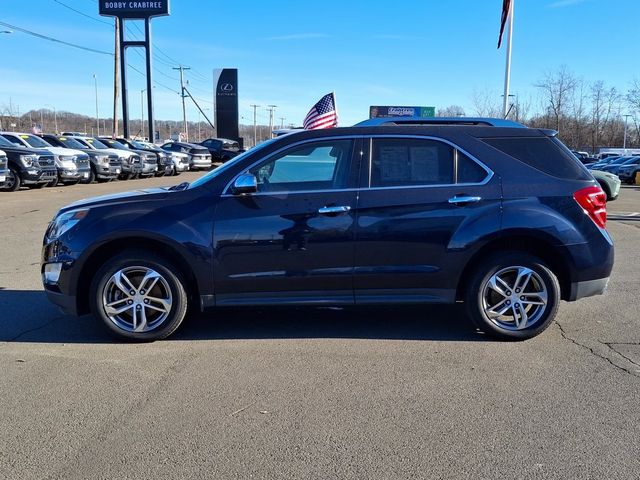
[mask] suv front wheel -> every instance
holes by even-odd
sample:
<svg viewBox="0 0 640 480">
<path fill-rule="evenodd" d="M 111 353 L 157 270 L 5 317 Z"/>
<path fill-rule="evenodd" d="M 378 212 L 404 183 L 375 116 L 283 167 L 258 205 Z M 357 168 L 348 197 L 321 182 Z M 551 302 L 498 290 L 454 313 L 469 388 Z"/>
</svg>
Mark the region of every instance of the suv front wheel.
<svg viewBox="0 0 640 480">
<path fill-rule="evenodd" d="M 466 293 L 465 301 L 469 317 L 479 329 L 495 337 L 511 340 L 523 340 L 536 336 L 547 328 L 554 319 L 558 309 L 560 297 L 560 289 L 557 277 L 539 258 L 523 252 L 509 252 L 499 255 L 492 255 L 479 265 L 472 274 Z"/>
<path fill-rule="evenodd" d="M 119 336 L 134 340 L 151 341 L 165 338 L 171 334 L 179 327 L 186 315 L 188 300 L 184 282 L 177 272 L 165 259 L 146 252 L 127 251 L 107 261 L 95 276 L 91 286 L 90 294 L 91 306 L 94 316 L 99 317 L 109 330 Z"/>
</svg>

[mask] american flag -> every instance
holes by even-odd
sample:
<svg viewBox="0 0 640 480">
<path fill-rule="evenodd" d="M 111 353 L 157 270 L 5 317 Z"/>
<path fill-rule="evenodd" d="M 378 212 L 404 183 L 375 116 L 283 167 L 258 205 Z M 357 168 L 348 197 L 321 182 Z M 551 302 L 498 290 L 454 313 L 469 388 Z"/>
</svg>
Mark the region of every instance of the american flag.
<svg viewBox="0 0 640 480">
<path fill-rule="evenodd" d="M 506 22 L 508 18 L 511 8 L 511 0 L 503 0 L 503 4 L 501 16 L 500 30 L 499 35 L 497 48 L 499 49 L 501 47 L 502 39 Z"/>
<path fill-rule="evenodd" d="M 310 110 L 304 120 L 303 125 L 304 129 L 316 129 L 331 128 L 337 126 L 338 122 L 335 99 L 334 93 L 329 93 L 321 98 Z"/>
</svg>

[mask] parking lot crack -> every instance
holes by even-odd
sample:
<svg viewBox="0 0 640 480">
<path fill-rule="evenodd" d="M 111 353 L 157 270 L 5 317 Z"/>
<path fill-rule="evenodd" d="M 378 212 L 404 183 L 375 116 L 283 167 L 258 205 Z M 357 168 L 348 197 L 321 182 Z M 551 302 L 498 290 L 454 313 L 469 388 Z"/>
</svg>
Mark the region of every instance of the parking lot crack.
<svg viewBox="0 0 640 480">
<path fill-rule="evenodd" d="M 23 331 L 19 333 L 13 337 L 3 341 L 2 344 L 5 345 L 9 343 L 13 342 L 19 339 L 26 334 L 34 332 L 44 328 L 50 325 L 61 318 L 63 316 L 58 316 L 48 321 L 43 324 Z"/>
<path fill-rule="evenodd" d="M 592 355 L 602 359 L 618 370 L 635 377 L 637 377 L 638 373 L 630 369 L 625 368 L 615 363 L 609 358 L 600 354 L 590 346 L 584 344 L 569 336 L 560 322 L 556 321 L 556 325 L 557 325 L 561 335 L 564 339 L 586 350 L 592 354 Z M 610 349 L 633 364 L 640 367 L 637 363 L 633 362 L 606 343 L 600 342 L 601 343 L 608 346 Z"/>
<path fill-rule="evenodd" d="M 617 349 L 612 345 L 639 345 L 636 343 L 622 343 L 622 344 L 615 342 L 608 343 L 606 342 L 600 342 L 602 343 L 608 347 L 616 353 L 634 365 L 640 368 L 640 364 L 633 360 L 623 353 Z"/>
</svg>

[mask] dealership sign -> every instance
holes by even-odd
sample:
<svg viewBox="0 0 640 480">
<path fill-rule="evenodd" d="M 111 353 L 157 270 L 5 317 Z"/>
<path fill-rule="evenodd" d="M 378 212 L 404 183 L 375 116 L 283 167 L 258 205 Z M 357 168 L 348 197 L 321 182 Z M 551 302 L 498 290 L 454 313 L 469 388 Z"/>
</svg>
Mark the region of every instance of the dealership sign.
<svg viewBox="0 0 640 480">
<path fill-rule="evenodd" d="M 399 117 L 397 116 L 406 117 L 416 117 L 420 118 L 435 117 L 435 107 L 405 106 L 370 106 L 370 113 L 369 118 Z"/>
<path fill-rule="evenodd" d="M 121 18 L 133 18 L 137 19 L 144 18 L 148 18 L 158 16 L 169 15 L 169 0 L 129 1 L 99 0 L 99 14 L 106 16 L 113 16 Z"/>
</svg>

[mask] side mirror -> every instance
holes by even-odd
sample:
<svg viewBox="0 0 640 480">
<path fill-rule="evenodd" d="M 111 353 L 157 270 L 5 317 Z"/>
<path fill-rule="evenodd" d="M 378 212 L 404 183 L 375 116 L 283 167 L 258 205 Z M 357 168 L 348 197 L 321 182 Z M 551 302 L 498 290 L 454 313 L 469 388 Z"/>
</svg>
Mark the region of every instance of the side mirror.
<svg viewBox="0 0 640 480">
<path fill-rule="evenodd" d="M 257 192 L 257 179 L 253 174 L 245 173 L 236 178 L 232 188 L 232 193 L 236 195 L 248 194 Z"/>
</svg>

